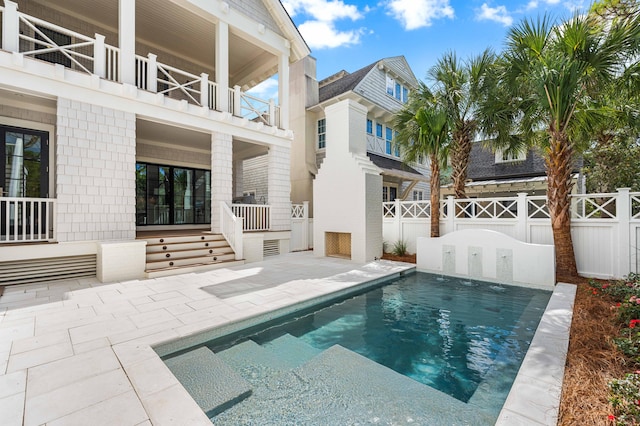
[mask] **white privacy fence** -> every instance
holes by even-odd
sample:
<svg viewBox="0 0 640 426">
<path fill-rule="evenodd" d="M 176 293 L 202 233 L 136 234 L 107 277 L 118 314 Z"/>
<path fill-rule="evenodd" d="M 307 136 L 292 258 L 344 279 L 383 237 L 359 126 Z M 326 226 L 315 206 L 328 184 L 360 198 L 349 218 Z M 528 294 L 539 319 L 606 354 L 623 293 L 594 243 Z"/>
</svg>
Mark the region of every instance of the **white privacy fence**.
<svg viewBox="0 0 640 426">
<path fill-rule="evenodd" d="M 309 202 L 306 201 L 301 204 L 292 204 L 291 217 L 291 234 L 290 247 L 291 251 L 301 251 L 313 248 L 313 219 L 309 219 Z"/>
<path fill-rule="evenodd" d="M 572 234 L 578 269 L 582 275 L 597 277 L 621 277 L 631 272 L 640 272 L 640 193 L 632 193 L 627 189 L 619 189 L 617 193 L 575 195 L 571 197 Z M 449 198 L 440 202 L 440 235 L 464 229 L 488 229 L 498 231 L 524 242 L 542 244 L 553 244 L 553 237 L 545 196 L 528 196 L 523 192 L 516 197 L 463 199 Z M 415 252 L 417 237 L 429 237 L 431 210 L 429 201 L 396 201 L 383 204 L 383 239 L 389 245 L 401 240 L 406 242 L 410 252 Z"/>
</svg>

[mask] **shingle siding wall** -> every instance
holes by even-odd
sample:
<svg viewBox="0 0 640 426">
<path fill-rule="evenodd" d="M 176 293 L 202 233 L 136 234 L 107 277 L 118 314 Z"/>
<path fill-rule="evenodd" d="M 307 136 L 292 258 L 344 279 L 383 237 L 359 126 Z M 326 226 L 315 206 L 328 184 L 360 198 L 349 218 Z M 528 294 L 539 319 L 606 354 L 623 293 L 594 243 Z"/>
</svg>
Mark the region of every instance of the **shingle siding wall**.
<svg viewBox="0 0 640 426">
<path fill-rule="evenodd" d="M 229 134 L 213 132 L 212 135 L 212 143 L 211 156 L 212 172 L 211 197 L 212 231 L 217 233 L 221 232 L 220 223 L 220 203 L 223 202 L 231 203 L 232 199 L 232 136 Z"/>
<path fill-rule="evenodd" d="M 281 31 L 271 15 L 261 0 L 229 0 L 228 3 L 234 8 L 246 15 L 250 18 L 262 24 L 267 28 L 280 35 L 283 35 Z"/>
<path fill-rule="evenodd" d="M 525 160 L 521 162 L 499 163 L 495 163 L 495 154 L 489 149 L 482 146 L 482 143 L 473 143 L 468 171 L 468 178 L 475 180 L 502 179 L 517 177 L 537 176 L 541 176 L 545 174 L 545 167 L 543 158 L 531 150 L 528 152 Z"/>
<path fill-rule="evenodd" d="M 58 103 L 56 138 L 56 188 L 58 213 L 56 224 L 59 241 L 112 240 L 135 239 L 135 148 L 136 122 L 133 114 L 85 103 L 59 98 Z"/>
<path fill-rule="evenodd" d="M 243 161 L 243 174 L 242 191 L 255 191 L 256 202 L 260 204 L 269 204 L 268 183 L 268 156 L 266 155 L 248 159 Z"/>
<path fill-rule="evenodd" d="M 386 72 L 375 66 L 360 83 L 355 87 L 354 91 L 385 109 L 392 112 L 398 111 L 403 105 L 400 101 L 386 93 Z"/>
<path fill-rule="evenodd" d="M 290 147 L 270 146 L 268 156 L 268 185 L 269 203 L 271 206 L 271 231 L 291 230 L 291 207 L 290 194 L 291 190 L 290 175 Z"/>
</svg>

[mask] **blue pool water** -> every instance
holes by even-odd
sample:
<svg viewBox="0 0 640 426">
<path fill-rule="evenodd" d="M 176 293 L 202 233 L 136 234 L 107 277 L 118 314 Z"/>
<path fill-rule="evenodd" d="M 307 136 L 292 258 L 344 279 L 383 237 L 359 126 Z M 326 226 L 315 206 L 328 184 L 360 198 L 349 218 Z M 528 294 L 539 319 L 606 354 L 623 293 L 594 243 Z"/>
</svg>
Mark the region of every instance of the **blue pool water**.
<svg viewBox="0 0 640 426">
<path fill-rule="evenodd" d="M 216 424 L 353 424 L 372 422 L 428 424 L 493 424 L 498 415 L 552 292 L 415 273 L 372 290 L 308 313 L 303 313 L 248 335 L 236 335 L 232 340 L 209 342 L 206 346 L 236 369 L 248 382 L 253 394 L 232 408 L 212 418 Z M 354 352 L 413 380 L 391 377 L 363 357 L 348 355 Z M 380 392 L 389 394 L 375 403 L 376 371 L 381 373 Z M 269 349 L 268 361 L 256 361 L 259 346 Z M 480 420 L 469 419 L 469 412 L 484 412 Z M 375 414 L 376 408 L 388 414 L 388 418 Z M 322 401 L 321 408 L 315 409 L 311 401 Z M 464 412 L 459 423 L 452 420 L 454 416 Z M 333 417 L 317 419 L 329 411 Z M 443 413 L 439 420 L 435 411 L 441 408 Z M 363 388 L 352 392 L 348 386 Z M 278 407 L 275 415 L 265 416 Z"/>
</svg>

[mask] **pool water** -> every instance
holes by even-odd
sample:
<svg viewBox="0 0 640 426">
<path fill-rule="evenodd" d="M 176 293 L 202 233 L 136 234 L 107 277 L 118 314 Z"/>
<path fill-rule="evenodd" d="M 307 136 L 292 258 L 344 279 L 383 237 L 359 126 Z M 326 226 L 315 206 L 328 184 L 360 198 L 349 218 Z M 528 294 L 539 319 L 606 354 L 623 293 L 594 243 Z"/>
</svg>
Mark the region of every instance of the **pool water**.
<svg viewBox="0 0 640 426">
<path fill-rule="evenodd" d="M 551 293 L 538 290 L 442 277 L 419 272 L 381 287 L 272 328 L 250 337 L 258 343 L 264 344 L 286 333 L 290 334 L 319 349 L 325 349 L 338 344 L 408 377 L 439 390 L 463 402 L 469 400 L 498 356 L 517 370 L 526 352 Z"/>
<path fill-rule="evenodd" d="M 249 330 L 209 342 L 202 346 L 168 355 L 163 359 L 216 425 L 228 424 L 287 425 L 366 424 L 490 425 L 495 423 L 552 292 L 434 275 L 417 272 L 374 287 L 350 298 L 253 327 Z"/>
</svg>

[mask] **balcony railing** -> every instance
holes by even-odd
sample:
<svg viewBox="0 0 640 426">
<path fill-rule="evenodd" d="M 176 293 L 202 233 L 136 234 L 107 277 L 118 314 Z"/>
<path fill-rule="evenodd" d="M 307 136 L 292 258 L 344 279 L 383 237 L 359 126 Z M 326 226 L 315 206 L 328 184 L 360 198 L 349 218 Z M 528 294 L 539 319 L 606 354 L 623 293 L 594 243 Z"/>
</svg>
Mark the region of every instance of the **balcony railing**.
<svg viewBox="0 0 640 426">
<path fill-rule="evenodd" d="M 271 210 L 269 205 L 245 204 L 231 204 L 231 210 L 235 216 L 242 219 L 243 227 L 243 231 L 266 231 L 270 230 L 270 220 Z"/>
<path fill-rule="evenodd" d="M 0 244 L 5 243 L 12 243 L 35 242 L 52 241 L 56 239 L 55 225 L 56 203 L 55 199 L 35 198 L 0 197 Z"/>
<path fill-rule="evenodd" d="M 83 73 L 92 74 L 111 81 L 120 82 L 122 58 L 118 48 L 105 43 L 105 36 L 98 34 L 87 36 L 20 12 L 13 6 L 0 8 L 0 14 L 2 21 L 2 49 L 9 51 L 18 52 L 24 55 L 59 64 Z M 236 116 L 267 125 L 280 127 L 280 108 L 271 100 L 264 100 L 242 92 L 239 86 L 229 88 L 228 92 L 219 90 L 215 82 L 210 81 L 207 73 L 195 74 L 157 61 L 156 55 L 150 53 L 147 57 L 136 55 L 136 84 L 139 89 L 163 94 L 173 99 L 186 100 L 188 103 L 224 112 L 229 112 Z M 228 107 L 223 111 L 219 97 L 228 93 Z"/>
</svg>

